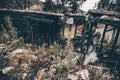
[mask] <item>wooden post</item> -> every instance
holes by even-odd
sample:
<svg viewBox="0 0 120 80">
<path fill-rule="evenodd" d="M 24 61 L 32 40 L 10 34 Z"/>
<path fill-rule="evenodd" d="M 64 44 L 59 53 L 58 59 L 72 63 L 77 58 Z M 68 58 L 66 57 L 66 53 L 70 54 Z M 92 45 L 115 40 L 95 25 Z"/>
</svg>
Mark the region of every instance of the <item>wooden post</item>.
<svg viewBox="0 0 120 80">
<path fill-rule="evenodd" d="M 120 32 L 120 28 L 118 28 L 115 38 L 113 45 L 111 49 L 111 54 L 114 52 L 115 46 L 118 40 Z"/>
<path fill-rule="evenodd" d="M 89 23 L 89 32 L 88 41 L 90 41 L 91 38 L 89 37 L 92 37 L 91 34 L 93 26 L 92 23 Z M 89 42 L 87 43 L 89 44 Z"/>
<path fill-rule="evenodd" d="M 64 37 L 64 33 L 65 25 L 62 24 L 61 26 L 60 33 L 61 37 L 63 38 Z"/>
<path fill-rule="evenodd" d="M 75 27 L 74 38 L 76 36 L 77 26 L 75 23 Z"/>
<path fill-rule="evenodd" d="M 93 38 L 92 33 L 93 24 L 92 23 L 88 23 L 89 31 L 87 42 L 87 48 L 86 55 L 88 53 L 88 49 L 90 44 L 91 44 L 92 40 L 91 39 Z"/>
<path fill-rule="evenodd" d="M 106 25 L 104 29 L 103 35 L 102 38 L 100 47 L 99 51 L 101 52 L 103 47 L 103 43 L 106 31 L 108 27 L 108 25 Z"/>
<path fill-rule="evenodd" d="M 112 40 L 113 43 L 115 38 L 116 32 L 118 30 L 114 29 L 113 29 Z"/>
<path fill-rule="evenodd" d="M 62 25 L 63 30 L 62 35 L 62 37 L 64 37 L 65 25 L 64 26 Z"/>
<path fill-rule="evenodd" d="M 34 44 L 34 38 L 33 29 L 31 25 L 31 34 L 32 40 L 32 44 Z"/>
<path fill-rule="evenodd" d="M 73 25 L 74 21 L 73 18 L 68 18 L 66 22 L 69 26 L 68 29 L 68 38 L 67 47 L 70 46 L 71 34 L 71 29 Z"/>
<path fill-rule="evenodd" d="M 69 24 L 68 36 L 67 47 L 70 46 L 71 34 L 71 32 L 72 24 Z"/>
</svg>

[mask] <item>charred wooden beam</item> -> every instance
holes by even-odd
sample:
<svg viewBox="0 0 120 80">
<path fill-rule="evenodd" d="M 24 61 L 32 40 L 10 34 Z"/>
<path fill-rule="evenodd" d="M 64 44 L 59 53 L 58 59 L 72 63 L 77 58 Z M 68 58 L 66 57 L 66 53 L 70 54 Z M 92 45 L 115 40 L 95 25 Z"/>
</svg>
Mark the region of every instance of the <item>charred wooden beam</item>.
<svg viewBox="0 0 120 80">
<path fill-rule="evenodd" d="M 94 15 L 95 16 L 100 16 L 105 15 L 112 16 L 120 18 L 120 13 L 112 11 L 99 10 L 91 10 L 87 13 Z"/>
<path fill-rule="evenodd" d="M 15 13 L 24 14 L 39 14 L 42 15 L 40 14 L 46 15 L 57 16 L 60 17 L 65 15 L 63 14 L 54 13 L 48 12 L 39 11 L 35 11 L 23 10 L 19 10 L 11 9 L 13 10 L 7 9 L 0 9 L 0 13 L 10 13 L 17 14 Z"/>
<path fill-rule="evenodd" d="M 31 33 L 32 41 L 31 41 L 33 45 L 34 43 L 34 35 L 32 25 L 31 28 Z"/>
<path fill-rule="evenodd" d="M 116 28 L 119 28 L 120 23 L 120 19 L 119 18 L 107 16 L 106 18 L 100 18 L 96 21 L 104 24 L 110 25 Z"/>
<path fill-rule="evenodd" d="M 77 26 L 76 24 L 75 27 L 74 38 L 76 36 Z"/>
<path fill-rule="evenodd" d="M 113 45 L 111 49 L 111 53 L 113 53 L 117 42 L 120 34 L 120 28 L 118 28 L 115 38 Z"/>
<path fill-rule="evenodd" d="M 39 18 L 32 17 L 26 16 L 25 16 L 25 18 L 31 20 L 32 21 L 36 21 L 46 23 L 53 23 L 55 21 L 51 19 Z"/>
<path fill-rule="evenodd" d="M 106 31 L 108 27 L 108 25 L 106 25 L 104 29 L 103 35 L 102 38 L 100 47 L 99 51 L 101 52 L 102 51 L 104 39 Z"/>
<path fill-rule="evenodd" d="M 92 23 L 89 23 L 89 32 L 88 37 L 88 41 L 87 45 L 88 43 L 87 48 L 90 43 L 92 38 L 91 39 L 92 35 L 92 31 L 93 25 Z"/>
<path fill-rule="evenodd" d="M 40 14 L 41 16 L 41 14 L 45 15 L 49 15 L 53 16 L 62 17 L 64 16 L 64 14 L 54 13 L 50 12 L 38 11 L 34 11 L 26 10 L 22 10 L 8 9 L 0 9 L 0 13 L 11 13 L 16 14 L 14 13 L 25 14 L 37 14 L 35 15 Z M 65 14 L 66 16 L 77 17 L 85 17 L 87 15 L 83 14 Z"/>
<path fill-rule="evenodd" d="M 117 28 L 113 28 L 106 31 L 107 32 L 108 32 L 116 29 Z"/>
<path fill-rule="evenodd" d="M 66 13 L 65 16 L 76 17 L 86 17 L 86 14 L 76 14 Z"/>
<path fill-rule="evenodd" d="M 93 19 L 97 18 L 98 19 L 94 20 L 96 22 L 105 24 L 110 25 L 117 28 L 120 24 L 120 13 L 111 11 L 108 11 L 102 10 L 103 11 L 99 10 L 91 10 L 87 13 L 91 14 L 89 15 L 92 16 Z"/>
</svg>

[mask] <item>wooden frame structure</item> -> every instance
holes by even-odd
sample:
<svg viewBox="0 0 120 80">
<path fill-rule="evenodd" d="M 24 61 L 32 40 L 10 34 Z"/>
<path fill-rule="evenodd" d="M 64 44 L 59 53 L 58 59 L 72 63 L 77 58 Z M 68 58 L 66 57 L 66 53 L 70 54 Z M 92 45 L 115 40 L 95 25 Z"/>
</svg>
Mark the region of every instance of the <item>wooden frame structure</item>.
<svg viewBox="0 0 120 80">
<path fill-rule="evenodd" d="M 48 12 L 39 11 L 35 11 L 19 10 L 15 10 L 11 9 L 13 10 L 5 9 L 0 9 L 0 24 L 4 24 L 4 17 L 9 16 L 12 18 L 12 21 L 14 25 L 14 27 L 16 27 L 18 31 L 18 36 L 20 37 L 22 36 L 24 38 L 25 42 L 36 44 L 40 44 L 42 43 L 42 39 L 44 40 L 46 40 L 46 42 L 50 43 L 50 42 L 54 41 L 54 40 L 58 35 L 56 34 L 59 34 L 59 30 L 61 27 L 59 24 L 61 17 L 65 16 L 63 15 L 65 14 L 60 14 Z M 41 36 L 43 36 L 43 38 L 42 38 Z M 43 39 L 44 38 L 45 38 L 47 39 Z M 51 36 L 52 35 L 54 36 Z"/>
<path fill-rule="evenodd" d="M 95 23 L 101 23 L 105 24 L 105 28 L 104 29 L 102 38 L 99 51 L 100 51 L 101 54 L 103 47 L 103 43 L 105 36 L 106 32 L 117 29 L 116 31 L 117 31 L 115 36 L 114 39 L 110 52 L 112 55 L 114 53 L 115 47 L 119 37 L 120 33 L 120 13 L 108 11 L 102 11 L 96 10 L 93 10 L 89 11 L 90 18 L 89 21 Z M 109 25 L 113 27 L 113 28 L 108 30 L 108 27 Z M 90 30 L 90 32 L 93 26 L 90 26 L 91 27 Z M 102 16 L 107 16 L 102 18 L 101 19 Z M 92 23 L 90 24 L 92 25 Z"/>
<path fill-rule="evenodd" d="M 5 9 L 0 9 L 0 17 L 2 17 L 1 20 L 0 19 L 0 24 L 2 24 L 2 20 L 3 22 L 2 18 L 6 16 L 9 16 L 13 18 L 13 23 L 15 20 L 15 28 L 16 26 L 16 21 L 19 22 L 18 24 L 17 25 L 18 28 L 22 28 L 21 27 L 20 25 L 25 22 L 28 23 L 29 27 L 27 28 L 30 30 L 31 34 L 28 36 L 31 36 L 32 39 L 31 40 L 32 43 L 35 43 L 35 40 L 34 39 L 36 35 L 35 36 L 36 32 L 36 31 L 34 31 L 36 27 L 36 26 L 33 25 L 35 24 L 39 24 L 39 27 L 43 27 L 40 24 L 42 23 L 43 25 L 43 23 L 47 25 L 47 24 L 51 27 L 47 27 L 50 28 L 50 30 L 54 31 L 49 33 L 51 34 L 52 32 L 54 35 L 58 34 L 53 32 L 58 30 L 54 30 L 53 28 L 57 28 L 61 29 L 59 33 L 60 34 L 59 36 L 63 37 L 64 35 L 64 30 L 66 26 L 64 25 L 66 25 L 66 21 L 65 19 L 66 17 L 70 17 L 73 18 L 74 22 L 72 26 L 71 24 L 71 27 L 75 27 L 74 36 L 75 38 L 76 30 L 76 24 L 77 24 L 81 23 L 80 24 L 85 22 L 85 15 L 79 14 L 63 14 L 55 13 L 47 12 L 39 11 L 35 11 L 19 10 L 15 10 L 11 9 L 13 10 Z M 22 31 L 18 31 L 22 33 L 19 34 L 24 33 L 22 32 L 25 28 L 26 30 L 26 26 L 24 27 L 22 27 L 23 28 Z M 27 21 L 22 20 L 24 19 Z M 18 25 L 19 23 L 21 24 L 19 25 Z M 41 31 L 40 29 L 39 33 Z M 44 26 L 43 28 L 45 29 Z M 39 29 L 36 30 L 38 31 Z"/>
<path fill-rule="evenodd" d="M 76 37 L 77 26 L 81 24 L 84 24 L 86 15 L 84 14 L 71 14 L 67 13 L 66 15 L 65 13 L 65 21 L 62 22 L 66 24 L 64 24 L 64 28 L 63 31 L 66 27 L 66 25 L 69 29 L 70 32 L 72 28 L 75 27 L 73 38 Z M 71 17 L 73 20 L 72 24 L 67 23 L 67 19 L 66 18 L 70 19 Z M 64 33 L 63 34 L 64 36 Z"/>
</svg>

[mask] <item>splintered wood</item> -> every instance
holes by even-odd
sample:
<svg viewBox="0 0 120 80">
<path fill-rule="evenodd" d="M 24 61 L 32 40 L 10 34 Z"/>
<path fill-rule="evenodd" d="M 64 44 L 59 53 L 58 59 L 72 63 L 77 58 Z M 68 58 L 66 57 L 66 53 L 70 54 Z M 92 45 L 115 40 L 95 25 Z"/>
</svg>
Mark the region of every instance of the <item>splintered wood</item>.
<svg viewBox="0 0 120 80">
<path fill-rule="evenodd" d="M 42 76 L 44 75 L 45 71 L 45 69 L 42 69 L 39 73 L 38 75 L 38 79 L 36 80 L 42 80 Z"/>
</svg>

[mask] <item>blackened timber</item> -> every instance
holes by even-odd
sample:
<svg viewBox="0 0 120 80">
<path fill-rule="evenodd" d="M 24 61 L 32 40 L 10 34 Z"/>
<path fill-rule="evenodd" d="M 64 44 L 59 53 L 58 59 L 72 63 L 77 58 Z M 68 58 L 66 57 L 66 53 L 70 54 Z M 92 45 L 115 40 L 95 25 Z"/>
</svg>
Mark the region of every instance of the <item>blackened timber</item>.
<svg viewBox="0 0 120 80">
<path fill-rule="evenodd" d="M 11 13 L 16 14 L 16 13 L 19 14 L 28 14 L 26 15 L 31 14 L 41 14 L 45 15 L 58 16 L 58 17 L 65 16 L 62 14 L 60 14 L 48 12 L 39 11 L 35 11 L 23 10 L 17 10 L 11 9 L 13 10 L 7 9 L 0 9 L 0 13 L 9 13 L 13 14 Z"/>
<path fill-rule="evenodd" d="M 38 18 L 26 16 L 25 18 L 30 19 L 28 20 L 34 21 L 34 20 L 39 22 L 48 23 L 53 23 L 54 21 L 55 20 L 41 18 Z"/>
<path fill-rule="evenodd" d="M 118 20 L 106 19 L 101 19 L 101 18 L 97 20 L 99 22 L 105 24 L 110 25 L 116 28 L 119 28 L 120 23 L 120 19 Z"/>
<path fill-rule="evenodd" d="M 75 29 L 74 38 L 76 36 L 77 26 L 78 25 L 75 25 Z"/>
<path fill-rule="evenodd" d="M 108 32 L 116 29 L 117 28 L 113 28 L 106 31 L 107 32 Z"/>
<path fill-rule="evenodd" d="M 31 33 L 32 41 L 31 41 L 33 45 L 34 43 L 34 35 L 32 25 L 31 28 Z"/>
<path fill-rule="evenodd" d="M 108 27 L 108 25 L 106 25 L 104 29 L 103 35 L 102 38 L 100 47 L 100 51 L 102 51 L 104 39 L 106 31 Z"/>
<path fill-rule="evenodd" d="M 86 14 L 75 14 L 67 13 L 64 15 L 72 17 L 84 17 L 82 18 L 86 17 Z"/>
<path fill-rule="evenodd" d="M 37 11 L 23 10 L 9 9 L 0 9 L 0 13 L 10 13 L 17 14 L 15 13 L 24 14 L 34 14 L 38 15 L 36 14 L 40 15 L 38 14 L 48 15 L 60 17 L 66 16 L 77 17 L 84 17 L 85 19 L 86 15 L 87 14 L 68 14 L 70 13 L 65 14 L 55 13 L 51 12 Z"/>
<path fill-rule="evenodd" d="M 105 15 L 112 16 L 120 18 L 120 13 L 112 11 L 99 10 L 91 10 L 90 9 L 89 14 L 91 14 L 95 16 L 100 16 Z"/>
<path fill-rule="evenodd" d="M 115 46 L 118 40 L 120 32 L 120 28 L 118 28 L 117 31 L 114 42 L 112 47 L 111 52 L 112 54 L 114 52 Z"/>
<path fill-rule="evenodd" d="M 96 22 L 105 24 L 110 25 L 114 27 L 119 28 L 120 22 L 120 13 L 111 11 L 99 10 L 90 10 L 88 13 L 94 18 L 98 18 L 94 21 Z"/>
</svg>

